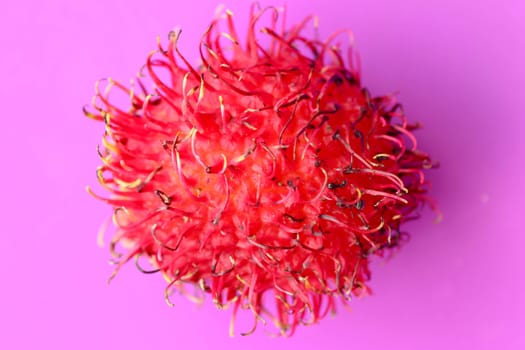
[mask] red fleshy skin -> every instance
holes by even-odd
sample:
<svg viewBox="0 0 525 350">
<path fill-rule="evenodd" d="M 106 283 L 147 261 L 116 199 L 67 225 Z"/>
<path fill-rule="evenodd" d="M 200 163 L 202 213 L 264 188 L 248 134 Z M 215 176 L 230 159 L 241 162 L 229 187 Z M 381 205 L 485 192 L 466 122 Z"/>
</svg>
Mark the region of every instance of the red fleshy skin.
<svg viewBox="0 0 525 350">
<path fill-rule="evenodd" d="M 161 46 L 148 57 L 143 71 L 137 80 L 139 89 L 129 88 L 109 79 L 104 93 L 97 86 L 93 112 L 85 111 L 88 117 L 105 122 L 105 132 L 99 154 L 103 163 L 97 170 L 99 183 L 111 194 L 107 199 L 88 191 L 113 207 L 116 232 L 111 241 L 111 250 L 116 260 L 116 271 L 132 258 L 142 272 L 162 272 L 167 280 L 166 299 L 170 305 L 169 294 L 174 290 L 185 292 L 185 286 L 192 285 L 204 295 L 209 293 L 217 307 L 233 305 L 232 323 L 239 308 L 251 310 L 255 316 L 253 331 L 260 320 L 270 319 L 284 335 L 292 335 L 298 325 L 314 323 L 335 310 L 336 298 L 346 302 L 352 297 L 367 294 L 370 255 L 383 255 L 398 245 L 405 235 L 400 230 L 402 224 L 417 215 L 419 209 L 426 201 L 427 184 L 422 171 L 433 166 L 429 156 L 419 151 L 412 131 L 418 127 L 408 123 L 401 107 L 392 96 L 373 97 L 361 85 L 359 68 L 351 48 L 346 57 L 334 42 L 338 32 L 323 42 L 302 36 L 309 19 L 289 29 L 278 18 L 276 9 L 257 10 L 253 6 L 245 45 L 241 44 L 229 10 L 214 21 L 204 35 L 200 47 L 202 66 L 193 68 L 177 49 L 180 32 L 171 32 L 167 49 Z M 116 87 L 131 97 L 126 111 L 112 104 L 108 94 Z M 141 257 L 147 258 L 155 268 L 145 271 L 138 265 Z M 151 79 L 155 86 L 149 94 L 143 82 L 145 78 Z M 268 18 L 268 26 L 260 28 L 260 18 Z M 219 22 L 225 23 L 226 32 L 220 32 Z M 126 251 L 122 255 L 116 252 L 117 245 Z M 265 47 L 256 35 L 265 36 Z"/>
</svg>

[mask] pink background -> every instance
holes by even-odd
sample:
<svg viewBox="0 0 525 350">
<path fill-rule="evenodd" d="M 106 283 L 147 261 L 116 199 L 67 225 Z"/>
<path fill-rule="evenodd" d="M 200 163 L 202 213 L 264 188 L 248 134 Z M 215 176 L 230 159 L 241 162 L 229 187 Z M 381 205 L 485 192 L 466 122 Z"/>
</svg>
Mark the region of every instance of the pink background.
<svg viewBox="0 0 525 350">
<path fill-rule="evenodd" d="M 320 325 L 301 329 L 292 339 L 271 339 L 261 330 L 251 337 L 227 337 L 230 312 L 219 312 L 209 305 L 199 308 L 182 298 L 175 298 L 175 309 L 168 308 L 163 299 L 164 282 L 158 275 L 144 276 L 129 265 L 108 287 L 105 282 L 111 271 L 108 251 L 96 246 L 96 232 L 110 209 L 88 196 L 83 188 L 88 184 L 95 185 L 96 145 L 102 133 L 102 125 L 83 118 L 81 107 L 92 97 L 94 80 L 109 76 L 128 82 L 155 46 L 156 35 L 164 35 L 177 24 L 183 26 L 182 48 L 194 59 L 196 43 L 214 13 L 218 1 L 135 1 L 21 1 L 3 1 L 0 13 L 1 174 L 0 349 L 268 349 L 525 349 L 524 196 L 525 112 L 525 9 L 523 0 L 435 0 L 288 1 L 290 22 L 315 12 L 320 18 L 322 35 L 344 26 L 354 30 L 363 63 L 364 83 L 376 94 L 398 91 L 409 117 L 426 125 L 418 134 L 421 146 L 441 162 L 442 168 L 429 175 L 445 219 L 435 226 L 432 212 L 410 227 L 413 240 L 390 263 L 375 262 L 372 284 L 375 296 L 353 301 L 353 310 L 325 319 Z M 240 18 L 247 13 L 247 3 L 230 0 L 228 4 Z M 238 330 L 248 329 L 251 324 L 239 323 Z M 282 4 L 268 0 L 262 4 Z"/>
</svg>

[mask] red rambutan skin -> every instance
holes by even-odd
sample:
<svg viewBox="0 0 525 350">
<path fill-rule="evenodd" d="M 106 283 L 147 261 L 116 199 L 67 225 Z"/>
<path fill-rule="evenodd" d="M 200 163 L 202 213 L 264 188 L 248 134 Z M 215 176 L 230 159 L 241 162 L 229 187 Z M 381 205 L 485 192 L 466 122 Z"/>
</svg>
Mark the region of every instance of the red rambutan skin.
<svg viewBox="0 0 525 350">
<path fill-rule="evenodd" d="M 401 224 L 412 218 L 426 198 L 427 185 L 422 171 L 432 166 L 429 156 L 419 151 L 412 131 L 418 126 L 408 124 L 400 104 L 391 96 L 373 97 L 361 84 L 359 68 L 351 48 L 345 58 L 332 35 L 324 42 L 302 36 L 309 19 L 291 28 L 284 28 L 273 8 L 258 11 L 253 7 L 246 42 L 241 44 L 229 11 L 214 21 L 203 36 L 200 47 L 202 65 L 193 68 L 177 49 L 180 32 L 171 32 L 167 49 L 160 46 L 150 54 L 132 89 L 108 78 L 105 92 L 97 83 L 92 112 L 85 110 L 87 116 L 105 122 L 105 134 L 98 152 L 103 163 L 97 170 L 98 181 L 111 196 L 103 198 L 87 190 L 113 207 L 116 232 L 111 241 L 111 252 L 117 260 L 117 270 L 132 258 L 144 272 L 162 272 L 168 282 L 165 298 L 170 305 L 169 292 L 189 284 L 210 295 L 218 307 L 233 304 L 234 316 L 239 307 L 252 310 L 257 320 L 269 318 L 285 334 L 292 334 L 299 324 L 315 323 L 335 308 L 335 298 L 345 300 L 367 293 L 369 256 L 380 255 L 398 245 L 403 236 L 400 230 Z M 130 105 L 122 109 L 110 102 L 109 93 L 116 87 L 130 96 Z M 138 264 L 140 257 L 146 257 L 156 269 L 146 271 Z M 270 40 L 264 47 L 256 36 L 258 29 Z M 264 14 L 270 17 L 268 26 L 259 29 L 258 23 Z M 154 88 L 149 93 L 143 82 L 146 76 L 154 82 Z M 218 21 L 226 23 L 227 32 L 220 32 Z M 117 244 L 126 250 L 122 255 L 115 251 Z"/>
</svg>

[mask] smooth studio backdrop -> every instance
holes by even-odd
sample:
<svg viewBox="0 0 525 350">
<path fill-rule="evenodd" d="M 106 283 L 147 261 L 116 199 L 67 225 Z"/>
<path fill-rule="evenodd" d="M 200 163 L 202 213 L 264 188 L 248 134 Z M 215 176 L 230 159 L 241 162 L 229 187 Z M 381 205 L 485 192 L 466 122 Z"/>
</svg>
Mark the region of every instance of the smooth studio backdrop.
<svg viewBox="0 0 525 350">
<path fill-rule="evenodd" d="M 409 226 L 413 239 L 392 261 L 373 263 L 372 297 L 352 301 L 352 312 L 342 311 L 313 327 L 301 328 L 292 339 L 271 339 L 261 329 L 251 337 L 228 338 L 229 312 L 216 311 L 208 302 L 200 309 L 183 298 L 174 298 L 175 308 L 168 308 L 163 299 L 164 282 L 159 275 L 142 275 L 131 265 L 123 269 L 110 286 L 105 285 L 111 270 L 108 250 L 97 247 L 96 236 L 100 224 L 110 213 L 108 207 L 85 194 L 85 185 L 96 185 L 95 169 L 99 162 L 95 150 L 104 127 L 84 117 L 80 108 L 91 100 L 95 80 L 108 76 L 126 82 L 133 77 L 155 45 L 159 34 L 163 39 L 176 24 L 184 28 L 180 47 L 194 61 L 198 40 L 216 11 L 219 1 L 134 1 L 32 1 L 3 1 L 0 12 L 0 63 L 1 163 L 0 182 L 0 349 L 380 349 L 525 349 L 524 261 L 525 229 L 524 187 L 525 123 L 525 8 L 522 0 L 415 0 L 287 1 L 289 24 L 311 14 L 318 14 L 322 36 L 342 27 L 353 29 L 363 65 L 363 83 L 375 94 L 397 92 L 410 120 L 418 120 L 426 127 L 417 133 L 421 147 L 441 163 L 441 168 L 428 174 L 434 185 L 432 191 L 445 217 L 440 224 L 433 224 L 434 214 L 427 211 L 422 220 Z M 226 2 L 244 27 L 249 3 L 232 0 Z M 279 5 L 283 2 L 266 0 L 261 5 Z M 239 332 L 250 327 L 251 323 L 239 323 Z"/>
</svg>

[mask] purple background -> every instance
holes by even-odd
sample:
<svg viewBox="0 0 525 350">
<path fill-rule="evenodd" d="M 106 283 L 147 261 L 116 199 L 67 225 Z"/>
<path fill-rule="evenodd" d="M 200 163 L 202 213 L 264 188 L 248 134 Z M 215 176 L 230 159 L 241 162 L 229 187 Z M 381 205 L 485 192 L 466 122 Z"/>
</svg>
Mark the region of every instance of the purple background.
<svg viewBox="0 0 525 350">
<path fill-rule="evenodd" d="M 353 301 L 353 310 L 326 319 L 317 326 L 300 329 L 292 339 L 267 338 L 261 328 L 253 337 L 227 337 L 230 312 L 218 312 L 209 303 L 200 308 L 182 298 L 175 298 L 175 309 L 168 308 L 163 299 L 164 282 L 158 275 L 144 276 L 129 265 L 108 287 L 105 282 L 111 271 L 108 250 L 97 247 L 96 232 L 110 209 L 85 194 L 84 185 L 96 185 L 95 168 L 99 163 L 94 149 L 102 133 L 102 125 L 83 118 L 81 107 L 92 98 L 94 80 L 109 76 L 125 82 L 134 75 L 151 49 L 155 49 L 156 35 L 165 36 L 177 23 L 184 28 L 181 45 L 190 58 L 195 58 L 196 43 L 214 13 L 218 1 L 107 1 L 19 1 L 3 2 L 0 17 L 1 179 L 0 349 L 140 349 L 268 349 L 437 349 L 525 349 L 524 260 L 525 229 L 524 225 L 525 79 L 525 10 L 523 0 L 444 0 L 288 1 L 289 23 L 311 13 L 319 14 L 322 35 L 344 26 L 354 30 L 363 65 L 364 82 L 375 95 L 397 91 L 411 120 L 420 120 L 426 127 L 417 134 L 422 148 L 441 162 L 441 170 L 430 173 L 434 193 L 445 216 L 437 226 L 430 211 L 422 221 L 411 225 L 412 241 L 392 261 L 374 263 L 372 284 L 375 296 Z M 238 18 L 247 15 L 247 2 L 228 1 Z M 236 330 L 248 329 L 251 324 L 240 323 Z M 263 4 L 282 4 L 267 0 Z"/>
</svg>

